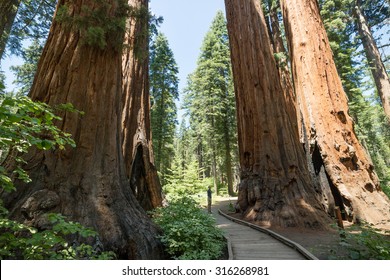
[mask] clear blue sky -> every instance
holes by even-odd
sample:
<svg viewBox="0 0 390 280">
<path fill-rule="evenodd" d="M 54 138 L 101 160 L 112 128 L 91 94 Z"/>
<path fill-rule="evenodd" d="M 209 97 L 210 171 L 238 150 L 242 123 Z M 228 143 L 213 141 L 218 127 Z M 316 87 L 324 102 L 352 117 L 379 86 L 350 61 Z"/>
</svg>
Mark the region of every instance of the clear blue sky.
<svg viewBox="0 0 390 280">
<path fill-rule="evenodd" d="M 162 16 L 164 20 L 160 27 L 160 31 L 164 33 L 174 54 L 175 59 L 179 68 L 179 78 L 180 80 L 179 87 L 180 92 L 186 85 L 186 80 L 188 75 L 194 71 L 199 54 L 201 45 L 204 37 L 210 27 L 212 21 L 218 10 L 225 11 L 224 0 L 150 0 L 150 6 L 152 13 L 158 16 Z"/>
</svg>

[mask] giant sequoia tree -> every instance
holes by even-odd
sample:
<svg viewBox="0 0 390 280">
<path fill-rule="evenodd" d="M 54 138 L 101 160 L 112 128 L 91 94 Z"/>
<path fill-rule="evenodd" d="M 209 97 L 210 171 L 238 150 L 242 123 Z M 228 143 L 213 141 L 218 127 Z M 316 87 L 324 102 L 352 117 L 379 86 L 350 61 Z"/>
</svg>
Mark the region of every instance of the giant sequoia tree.
<svg viewBox="0 0 390 280">
<path fill-rule="evenodd" d="M 305 124 L 305 133 L 311 146 L 312 160 L 317 173 L 324 167 L 327 174 L 330 187 L 336 203 L 345 213 L 345 218 L 356 221 L 363 220 L 379 225 L 385 224 L 390 218 L 388 199 L 381 190 L 372 164 L 366 152 L 357 139 L 353 127 L 353 123 L 348 113 L 347 97 L 344 91 L 334 63 L 328 39 L 320 17 L 317 1 L 313 0 L 282 0 L 282 7 L 289 46 L 295 90 L 299 101 Z"/>
<path fill-rule="evenodd" d="M 295 93 L 293 87 L 288 66 L 287 51 L 284 45 L 282 34 L 282 29 L 279 23 L 280 6 L 279 1 L 269 0 L 265 3 L 268 13 L 268 22 L 269 34 L 273 48 L 274 54 L 277 64 L 282 87 L 285 93 L 285 98 L 288 104 L 287 107 L 291 118 L 298 118 L 298 125 L 300 125 L 300 119 L 301 119 L 299 110 L 297 109 Z M 291 115 L 296 114 L 298 115 Z"/>
<path fill-rule="evenodd" d="M 157 174 L 157 170 L 154 165 L 154 160 L 151 137 L 150 116 L 149 75 L 148 76 L 149 59 L 148 46 L 149 42 L 148 33 L 149 14 L 148 13 L 148 0 L 129 0 L 131 18 L 127 21 L 127 31 L 124 41 L 127 48 L 122 57 L 123 82 L 122 105 L 122 121 L 121 125 L 122 133 L 122 152 L 126 167 L 126 174 L 130 181 L 130 185 L 134 193 L 144 209 L 148 210 L 161 205 L 162 201 L 161 186 Z"/>
<path fill-rule="evenodd" d="M 241 170 L 241 179 L 238 202 L 241 209 L 249 217 L 269 224 L 285 226 L 326 227 L 329 221 L 319 197 L 312 185 L 307 167 L 303 150 L 299 140 L 296 119 L 289 117 L 287 105 L 279 78 L 278 72 L 271 48 L 264 17 L 258 0 L 225 0 L 226 7 L 237 108 L 239 150 Z"/>
<path fill-rule="evenodd" d="M 361 40 L 355 40 L 358 35 L 355 30 L 355 36 L 351 36 L 356 28 L 355 23 L 352 17 L 352 8 L 350 4 L 356 0 L 319 0 L 322 19 L 324 24 L 332 51 L 337 70 L 342 82 L 344 91 L 347 95 L 349 104 L 349 113 L 355 122 L 354 128 L 359 140 L 368 151 L 372 159 L 383 189 L 389 197 L 390 167 L 390 152 L 389 123 L 379 102 L 372 102 L 373 97 L 377 100 L 375 92 L 370 93 L 364 90 L 366 82 L 365 78 L 367 74 L 364 70 L 366 64 L 358 54 L 359 50 L 362 46 Z M 375 25 L 377 21 L 381 22 L 384 17 L 378 17 L 378 11 L 382 11 L 382 6 L 378 6 L 376 12 L 371 10 L 371 4 L 369 10 L 376 16 L 371 19 L 372 24 Z"/>
<path fill-rule="evenodd" d="M 119 0 L 98 1 L 60 0 L 56 10 L 57 19 L 53 22 L 47 42 L 42 55 L 30 94 L 32 99 L 45 102 L 51 105 L 70 102 L 85 114 L 64 113 L 58 125 L 61 129 L 73 135 L 78 148 L 63 150 L 32 150 L 25 158 L 27 163 L 24 167 L 30 175 L 33 183 L 27 184 L 16 182 L 17 191 L 9 194 L 1 194 L 5 205 L 10 211 L 11 217 L 23 221 L 40 229 L 49 225 L 45 215 L 49 212 L 59 212 L 70 219 L 91 227 L 97 230 L 99 237 L 95 242 L 103 245 L 105 250 L 114 250 L 120 258 L 157 258 L 161 256 L 162 248 L 157 238 L 158 230 L 148 218 L 142 206 L 148 208 L 161 203 L 161 196 L 156 173 L 151 163 L 150 136 L 148 123 L 149 107 L 147 87 L 147 53 L 134 54 L 147 42 L 147 37 L 142 41 L 138 36 L 140 32 L 138 21 L 147 22 L 140 11 L 141 6 L 146 9 L 147 1 L 135 0 L 130 2 L 131 19 L 128 23 L 129 27 L 127 41 L 129 48 L 125 50 L 126 55 L 122 58 L 122 45 L 128 8 L 126 2 Z M 127 75 L 122 86 L 122 74 Z M 139 44 L 135 46 L 136 37 Z"/>
</svg>

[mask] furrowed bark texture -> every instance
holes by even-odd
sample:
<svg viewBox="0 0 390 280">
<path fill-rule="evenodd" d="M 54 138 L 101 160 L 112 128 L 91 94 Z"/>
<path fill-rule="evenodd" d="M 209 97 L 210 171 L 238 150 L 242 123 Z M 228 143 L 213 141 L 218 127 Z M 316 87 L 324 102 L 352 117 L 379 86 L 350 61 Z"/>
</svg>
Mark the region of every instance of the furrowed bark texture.
<svg viewBox="0 0 390 280">
<path fill-rule="evenodd" d="M 282 0 L 282 8 L 290 52 L 295 90 L 299 100 L 312 156 L 313 164 L 317 173 L 325 168 L 333 196 L 337 205 L 345 212 L 344 219 L 357 221 L 362 220 L 378 225 L 386 224 L 390 220 L 389 207 L 389 200 L 381 190 L 377 176 L 364 148 L 359 142 L 354 132 L 352 120 L 348 114 L 347 98 L 336 70 L 327 36 L 319 14 L 319 8 L 316 0 Z"/>
<path fill-rule="evenodd" d="M 290 76 L 290 70 L 289 72 L 287 57 L 279 60 L 277 64 L 281 83 L 285 96 L 287 103 L 287 108 L 289 115 L 291 119 L 298 118 L 298 125 L 300 122 L 301 118 L 299 110 L 297 110 L 297 105 L 296 98 L 292 82 Z M 273 45 L 273 49 L 274 53 L 278 54 L 282 53 L 287 55 L 287 51 L 284 46 L 278 17 L 278 6 L 271 4 L 270 14 L 269 12 L 270 21 L 271 35 L 272 35 L 271 40 Z"/>
<path fill-rule="evenodd" d="M 390 80 L 385 67 L 382 61 L 381 56 L 371 32 L 365 17 L 361 8 L 360 0 L 356 0 L 354 8 L 354 15 L 357 23 L 358 31 L 362 41 L 364 49 L 371 71 L 372 75 L 374 79 L 378 94 L 381 99 L 384 110 L 390 124 Z"/>
<path fill-rule="evenodd" d="M 140 18 L 133 18 L 128 21 L 128 27 L 130 31 L 126 34 L 125 43 L 129 48 L 122 57 L 123 80 L 122 109 L 122 121 L 121 125 L 123 138 L 122 143 L 123 156 L 125 160 L 127 177 L 129 177 L 132 190 L 144 209 L 149 210 L 162 205 L 162 195 L 161 186 L 157 174 L 157 170 L 154 165 L 154 158 L 152 150 L 151 132 L 150 125 L 150 104 L 148 68 L 148 0 L 129 0 L 129 5 L 140 11 Z"/>
<path fill-rule="evenodd" d="M 296 95 L 288 66 L 288 60 L 286 55 L 286 59 L 278 61 L 278 69 L 281 82 L 287 104 L 288 112 L 291 119 L 296 118 L 297 120 L 300 141 L 304 146 L 304 150 L 306 157 L 309 172 L 313 183 L 320 194 L 321 202 L 325 207 L 326 211 L 333 216 L 335 203 L 325 171 L 322 168 L 319 172 L 317 172 L 313 163 L 313 158 L 317 158 L 317 154 L 310 150 L 310 144 L 308 140 L 307 133 L 305 129 L 304 122 L 300 107 L 297 105 L 301 103 Z M 271 34 L 272 34 L 273 49 L 275 53 L 285 53 L 287 56 L 287 51 L 284 46 L 282 38 L 278 15 L 278 6 L 269 3 L 270 9 L 269 13 Z"/>
<path fill-rule="evenodd" d="M 237 109 L 239 153 L 241 169 L 241 179 L 238 202 L 240 208 L 245 214 L 247 218 L 263 222 L 263 224 L 287 227 L 292 226 L 315 228 L 326 228 L 330 221 L 323 207 L 319 201 L 319 196 L 312 187 L 302 147 L 299 142 L 296 120 L 289 118 L 287 111 L 287 104 L 280 82 L 278 72 L 271 48 L 266 26 L 259 0 L 225 0 L 229 35 Z"/>
<path fill-rule="evenodd" d="M 45 102 L 51 105 L 70 102 L 78 109 L 84 112 L 83 116 L 73 113 L 65 113 L 58 125 L 62 130 L 71 133 L 77 145 L 76 149 L 42 151 L 33 150 L 24 158 L 27 162 L 26 168 L 33 182 L 29 184 L 17 183 L 17 191 L 10 194 L 3 194 L 5 205 L 10 211 L 12 217 L 42 230 L 49 225 L 45 215 L 50 212 L 59 212 L 71 220 L 93 228 L 99 233 L 99 239 L 90 242 L 95 245 L 102 244 L 104 250 L 113 250 L 121 259 L 150 259 L 162 257 L 162 247 L 157 237 L 160 232 L 150 220 L 131 189 L 122 150 L 122 87 L 121 52 L 109 45 L 103 50 L 95 46 L 88 46 L 80 39 L 80 31 L 54 21 L 38 67 L 37 73 L 30 94 L 32 99 Z M 58 6 L 69 4 L 69 17 L 80 15 L 82 3 L 95 10 L 98 1 L 60 0 Z M 115 16 L 117 0 L 110 0 L 111 8 L 107 13 L 108 17 Z"/>
</svg>

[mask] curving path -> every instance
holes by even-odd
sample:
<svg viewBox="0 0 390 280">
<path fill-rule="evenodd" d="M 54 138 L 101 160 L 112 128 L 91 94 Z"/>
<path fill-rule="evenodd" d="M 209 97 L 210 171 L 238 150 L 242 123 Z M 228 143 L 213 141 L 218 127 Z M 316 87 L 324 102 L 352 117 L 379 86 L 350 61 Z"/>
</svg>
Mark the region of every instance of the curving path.
<svg viewBox="0 0 390 280">
<path fill-rule="evenodd" d="M 230 203 L 222 201 L 220 202 L 216 202 L 212 207 L 212 213 L 216 220 L 217 226 L 223 230 L 230 246 L 229 251 L 230 259 L 241 260 L 297 260 L 318 259 L 298 244 L 283 237 L 273 232 L 239 220 L 233 221 L 231 217 L 225 217 L 224 213 L 219 211 L 220 203 Z"/>
</svg>

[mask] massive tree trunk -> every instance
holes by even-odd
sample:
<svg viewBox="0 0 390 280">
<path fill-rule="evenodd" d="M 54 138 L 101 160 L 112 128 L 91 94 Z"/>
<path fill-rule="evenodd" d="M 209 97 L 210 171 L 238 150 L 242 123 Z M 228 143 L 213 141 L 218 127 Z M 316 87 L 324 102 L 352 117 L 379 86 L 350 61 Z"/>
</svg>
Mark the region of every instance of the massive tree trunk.
<svg viewBox="0 0 390 280">
<path fill-rule="evenodd" d="M 352 119 L 348 116 L 348 109 L 347 98 L 336 69 L 326 32 L 322 23 L 317 2 L 313 0 L 282 0 L 282 6 L 292 65 L 294 83 L 296 94 L 301 103 L 301 108 L 311 152 L 313 164 L 317 174 L 324 167 L 326 171 L 331 189 L 336 203 L 345 213 L 344 218 L 356 221 L 364 220 L 377 225 L 388 223 L 390 219 L 389 206 L 389 200 L 380 189 L 379 182 L 373 166 L 365 150 L 359 142 L 354 132 Z"/>
<path fill-rule="evenodd" d="M 149 56 L 148 49 L 148 0 L 129 0 L 129 5 L 135 8 L 137 16 L 130 19 L 128 23 L 129 32 L 126 32 L 125 43 L 129 48 L 124 54 L 122 58 L 123 77 L 122 114 L 122 136 L 123 134 L 122 151 L 126 166 L 126 173 L 130 180 L 131 188 L 144 209 L 148 210 L 162 205 L 162 198 L 161 187 L 154 164 L 154 158 L 152 150 L 152 145 L 150 129 L 150 107 L 148 63 Z"/>
<path fill-rule="evenodd" d="M 76 149 L 42 151 L 33 149 L 25 158 L 27 162 L 25 167 L 33 182 L 29 184 L 16 183 L 17 191 L 9 194 L 2 194 L 6 208 L 10 209 L 11 217 L 41 229 L 49 225 L 45 217 L 47 212 L 59 212 L 71 220 L 77 221 L 86 226 L 94 228 L 99 234 L 98 242 L 103 244 L 105 250 L 113 250 L 120 258 L 141 259 L 158 258 L 162 256 L 162 247 L 157 238 L 159 231 L 150 220 L 133 193 L 127 176 L 128 172 L 122 149 L 122 125 L 121 120 L 123 92 L 121 84 L 122 77 L 121 62 L 122 55 L 117 46 L 112 46 L 110 38 L 106 38 L 108 45 L 103 49 L 97 46 L 89 46 L 82 37 L 83 32 L 73 25 L 73 18 L 80 16 L 82 5 L 93 10 L 102 8 L 97 1 L 67 0 L 60 0 L 56 9 L 66 4 L 68 8 L 67 24 L 54 21 L 42 55 L 30 94 L 32 99 L 45 102 L 51 105 L 70 102 L 78 109 L 84 112 L 83 116 L 72 113 L 63 113 L 63 120 L 57 123 L 62 130 L 72 134 L 77 145 Z M 118 8 L 116 0 L 109 0 L 111 9 L 105 9 L 106 20 L 117 18 Z M 144 149 L 141 145 L 133 149 L 138 151 Z M 123 39 L 123 34 L 110 34 L 106 36 L 116 35 Z M 144 154 L 140 153 L 135 156 L 134 162 L 141 154 L 141 159 Z M 150 129 L 146 126 L 145 133 Z"/>
<path fill-rule="evenodd" d="M 279 5 L 273 5 L 271 0 L 269 4 L 270 8 L 269 15 L 270 21 L 271 37 L 271 41 L 273 45 L 273 48 L 275 55 L 276 53 L 278 70 L 282 86 L 285 96 L 287 103 L 287 109 L 289 114 L 291 118 L 297 118 L 299 127 L 300 127 L 300 123 L 301 117 L 299 110 L 297 107 L 297 102 L 293 86 L 290 75 L 290 71 L 288 67 L 287 51 L 284 45 L 278 17 L 278 11 Z"/>
<path fill-rule="evenodd" d="M 0 61 L 2 57 L 3 56 L 8 39 L 9 35 L 19 7 L 21 0 L 3 0 L 0 4 Z"/>
<path fill-rule="evenodd" d="M 299 141 L 296 119 L 291 119 L 287 112 L 287 105 L 279 78 L 278 73 L 260 4 L 258 0 L 225 0 L 236 98 L 238 130 L 239 156 L 241 168 L 238 204 L 248 219 L 260 221 L 265 224 L 285 227 L 290 226 L 295 226 L 315 228 L 327 227 L 330 221 L 311 183 L 302 147 Z"/>
<path fill-rule="evenodd" d="M 388 118 L 389 123 L 390 121 L 390 80 L 383 63 L 381 59 L 380 53 L 371 32 L 361 8 L 360 0 L 356 0 L 354 7 L 354 15 L 357 23 L 358 31 L 362 41 L 364 49 L 372 74 L 377 90 L 379 96 L 380 96 L 385 113 Z"/>
<path fill-rule="evenodd" d="M 297 120 L 300 142 L 303 144 L 309 171 L 314 184 L 321 194 L 321 202 L 325 207 L 326 211 L 331 215 L 334 215 L 334 211 L 335 203 L 325 171 L 322 169 L 318 172 L 313 164 L 313 159 L 318 155 L 310 150 L 309 138 L 305 129 L 304 121 L 302 115 L 300 106 L 303 104 L 300 101 L 300 96 L 296 96 L 290 71 L 288 64 L 289 62 L 287 56 L 288 52 L 285 47 L 283 42 L 281 29 L 280 28 L 278 13 L 279 5 L 272 4 L 273 0 L 269 0 L 269 5 L 270 9 L 269 11 L 270 25 L 273 47 L 274 52 L 279 56 L 278 63 L 279 74 L 287 103 L 288 111 L 290 118 L 296 118 Z M 280 55 L 281 53 L 286 55 Z"/>
</svg>

